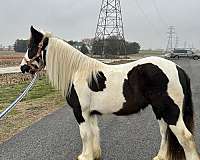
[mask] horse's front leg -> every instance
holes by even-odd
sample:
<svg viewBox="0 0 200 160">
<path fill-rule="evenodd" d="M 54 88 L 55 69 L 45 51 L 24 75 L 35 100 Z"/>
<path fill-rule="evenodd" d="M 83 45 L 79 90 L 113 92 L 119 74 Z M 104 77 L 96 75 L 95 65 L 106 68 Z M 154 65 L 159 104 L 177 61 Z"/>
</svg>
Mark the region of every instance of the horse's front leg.
<svg viewBox="0 0 200 160">
<path fill-rule="evenodd" d="M 81 155 L 78 156 L 78 160 L 94 160 L 93 149 L 93 135 L 90 122 L 89 123 L 89 119 L 85 119 L 85 121 L 80 124 L 79 125 L 80 130 L 80 134 L 82 141 L 82 151 Z"/>
<path fill-rule="evenodd" d="M 100 160 L 101 158 L 101 153 L 100 142 L 100 138 L 99 129 L 97 121 L 97 116 L 95 115 L 91 115 L 90 117 L 90 121 L 93 137 L 93 151 L 94 159 L 96 160 Z"/>
<path fill-rule="evenodd" d="M 78 160 L 100 160 L 101 156 L 100 140 L 98 124 L 97 123 L 97 117 L 94 115 L 90 115 L 90 113 L 88 112 L 84 112 L 82 113 L 85 121 L 81 123 L 80 123 L 79 127 L 80 129 L 80 133 L 82 140 L 82 144 L 83 146 L 81 155 L 78 158 Z"/>
<path fill-rule="evenodd" d="M 90 94 L 86 92 L 87 88 L 85 88 L 81 85 L 76 85 L 76 89 L 72 84 L 71 94 L 67 97 L 67 101 L 70 106 L 72 107 L 74 115 L 79 125 L 81 140 L 82 138 L 82 153 L 78 156 L 78 160 L 99 160 L 101 155 L 101 152 L 99 138 L 99 129 L 97 123 L 97 119 L 96 115 L 91 115 L 90 110 Z"/>
</svg>

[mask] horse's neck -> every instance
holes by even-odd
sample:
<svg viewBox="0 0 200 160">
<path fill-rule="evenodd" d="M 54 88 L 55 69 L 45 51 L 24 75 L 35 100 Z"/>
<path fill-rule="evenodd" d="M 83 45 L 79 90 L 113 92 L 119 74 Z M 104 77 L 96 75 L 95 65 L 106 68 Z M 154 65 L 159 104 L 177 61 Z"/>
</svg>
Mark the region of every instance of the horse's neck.
<svg viewBox="0 0 200 160">
<path fill-rule="evenodd" d="M 48 67 L 48 73 L 51 79 L 57 88 L 63 91 L 63 88 L 66 88 L 65 84 L 69 84 L 72 82 L 75 75 L 79 77 L 80 80 L 84 81 L 90 79 L 97 72 L 103 68 L 106 65 L 92 58 L 88 57 L 76 49 L 60 39 L 53 38 L 49 40 L 48 57 L 48 64 L 47 69 Z"/>
</svg>

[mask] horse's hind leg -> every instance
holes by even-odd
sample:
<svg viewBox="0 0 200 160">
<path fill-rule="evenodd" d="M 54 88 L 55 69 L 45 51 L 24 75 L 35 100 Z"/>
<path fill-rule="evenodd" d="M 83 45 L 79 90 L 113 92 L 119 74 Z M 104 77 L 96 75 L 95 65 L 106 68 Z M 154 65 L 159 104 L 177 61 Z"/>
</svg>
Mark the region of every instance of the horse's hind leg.
<svg viewBox="0 0 200 160">
<path fill-rule="evenodd" d="M 177 138 L 179 142 L 183 148 L 185 153 L 186 160 L 200 160 L 200 158 L 198 154 L 197 149 L 195 144 L 193 135 L 191 133 L 186 127 L 182 118 L 180 116 L 179 119 L 176 125 L 177 126 L 171 125 L 169 126 L 171 130 Z"/>
<path fill-rule="evenodd" d="M 161 142 L 159 151 L 156 157 L 153 158 L 153 160 L 162 160 L 166 159 L 167 155 L 167 141 L 166 137 L 167 138 L 166 134 L 167 128 L 167 124 L 162 120 L 157 121 L 159 122 L 160 131 L 161 137 Z"/>
</svg>

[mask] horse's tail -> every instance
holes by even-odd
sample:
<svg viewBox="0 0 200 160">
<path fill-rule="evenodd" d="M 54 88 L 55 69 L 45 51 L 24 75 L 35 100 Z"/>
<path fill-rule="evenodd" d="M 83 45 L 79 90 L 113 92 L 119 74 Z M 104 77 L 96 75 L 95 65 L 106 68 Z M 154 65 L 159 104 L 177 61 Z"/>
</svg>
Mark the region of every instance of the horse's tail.
<svg viewBox="0 0 200 160">
<path fill-rule="evenodd" d="M 192 95 L 190 83 L 190 79 L 187 75 L 181 68 L 177 66 L 179 77 L 180 82 L 183 89 L 184 96 L 183 105 L 183 111 L 182 109 L 183 115 L 183 119 L 186 126 L 188 130 L 192 133 L 193 133 L 194 124 L 193 117 L 193 108 Z M 168 155 L 170 160 L 184 160 L 185 158 L 185 156 L 184 151 L 182 147 L 179 143 L 177 139 L 168 126 L 167 131 L 167 137 L 166 137 L 168 141 Z"/>
</svg>

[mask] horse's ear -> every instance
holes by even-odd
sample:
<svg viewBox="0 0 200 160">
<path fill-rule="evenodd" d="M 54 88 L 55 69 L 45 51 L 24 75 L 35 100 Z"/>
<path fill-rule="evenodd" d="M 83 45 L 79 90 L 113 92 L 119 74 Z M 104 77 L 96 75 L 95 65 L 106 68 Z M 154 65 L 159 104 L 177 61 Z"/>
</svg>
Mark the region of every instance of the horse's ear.
<svg viewBox="0 0 200 160">
<path fill-rule="evenodd" d="M 30 29 L 31 33 L 31 37 L 33 38 L 34 42 L 38 43 L 42 40 L 43 34 L 35 29 L 32 25 Z"/>
<path fill-rule="evenodd" d="M 31 25 L 30 32 L 31 30 L 31 34 L 33 37 L 36 36 L 43 34 L 38 31 L 32 26 Z"/>
</svg>

